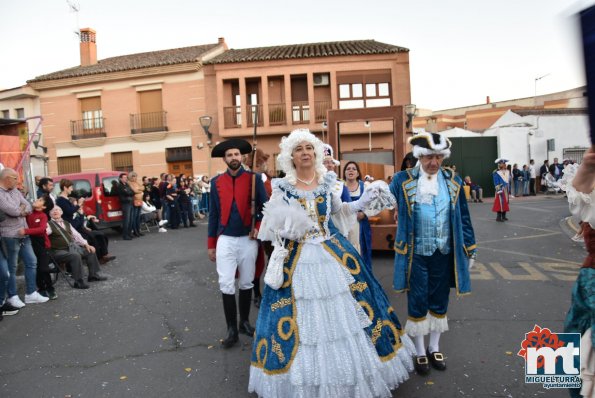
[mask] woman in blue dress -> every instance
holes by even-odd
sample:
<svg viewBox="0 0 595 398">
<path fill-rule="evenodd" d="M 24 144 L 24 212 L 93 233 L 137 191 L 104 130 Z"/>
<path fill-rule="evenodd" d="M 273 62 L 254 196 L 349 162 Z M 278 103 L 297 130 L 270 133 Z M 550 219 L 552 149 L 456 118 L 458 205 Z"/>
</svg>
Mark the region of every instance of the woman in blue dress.
<svg viewBox="0 0 595 398">
<path fill-rule="evenodd" d="M 372 264 L 372 240 L 370 224 L 367 215 L 362 211 L 357 212 L 357 219 L 360 227 L 359 234 L 359 250 L 364 261 L 368 268 L 371 270 Z M 358 200 L 362 195 L 365 189 L 364 183 L 361 178 L 361 173 L 358 164 L 352 161 L 350 161 L 344 166 L 343 175 L 345 179 L 345 184 L 348 189 L 352 201 Z"/>
<path fill-rule="evenodd" d="M 344 203 L 332 188 L 336 182 L 336 174 L 327 172 L 322 164 L 323 153 L 321 141 L 307 130 L 299 129 L 284 137 L 280 145 L 281 151 L 277 161 L 287 177 L 272 180 L 273 192 L 265 210 L 258 239 L 273 241 L 275 247 L 265 277 L 266 284 L 258 317 L 251 360 L 249 390 L 263 397 L 391 397 L 390 391 L 406 380 L 412 368 L 413 346 L 408 336 L 402 335 L 400 323 L 386 295 L 355 249 L 336 227 L 333 220 L 342 213 L 347 216 L 365 208 L 374 198 L 374 191 L 367 192 L 356 202 Z M 276 289 L 269 287 L 268 273 L 275 269 L 275 258 L 282 269 Z"/>
<path fill-rule="evenodd" d="M 582 337 L 581 341 L 580 372 L 582 380 L 582 388 L 570 389 L 570 397 L 595 397 L 595 258 L 595 147 L 593 147 L 584 154 L 580 168 L 576 165 L 570 165 L 565 168 L 561 184 L 562 189 L 566 192 L 571 212 L 583 222 L 582 230 L 588 255 L 584 261 L 572 290 L 572 302 L 566 318 L 564 332 L 569 333 L 580 333 Z"/>
</svg>

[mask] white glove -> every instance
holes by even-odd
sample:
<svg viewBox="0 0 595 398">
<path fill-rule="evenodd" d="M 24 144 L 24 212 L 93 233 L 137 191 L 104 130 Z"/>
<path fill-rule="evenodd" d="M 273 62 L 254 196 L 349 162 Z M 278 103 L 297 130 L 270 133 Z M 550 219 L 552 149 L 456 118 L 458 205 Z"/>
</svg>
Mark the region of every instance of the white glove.
<svg viewBox="0 0 595 398">
<path fill-rule="evenodd" d="M 473 268 L 475 260 L 474 258 L 469 258 L 468 261 L 468 269 L 471 270 Z"/>
<path fill-rule="evenodd" d="M 377 189 L 371 189 L 365 190 L 359 200 L 352 202 L 348 203 L 350 210 L 353 212 L 363 211 L 373 200 L 377 198 L 379 193 Z"/>
</svg>

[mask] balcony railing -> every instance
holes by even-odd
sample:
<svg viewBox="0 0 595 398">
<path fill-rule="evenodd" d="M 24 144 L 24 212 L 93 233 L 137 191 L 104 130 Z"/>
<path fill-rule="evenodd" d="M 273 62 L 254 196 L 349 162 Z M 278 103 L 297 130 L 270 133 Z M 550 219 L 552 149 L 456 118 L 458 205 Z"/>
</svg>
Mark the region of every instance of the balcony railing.
<svg viewBox="0 0 595 398">
<path fill-rule="evenodd" d="M 281 125 L 286 123 L 286 114 L 285 103 L 279 103 L 275 104 L 269 104 L 269 125 Z"/>
<path fill-rule="evenodd" d="M 326 100 L 324 101 L 315 101 L 315 122 L 321 122 L 327 120 L 327 110 L 331 109 L 331 102 L 330 100 Z"/>
<path fill-rule="evenodd" d="M 241 106 L 232 106 L 223 108 L 224 114 L 224 128 L 237 128 L 241 127 Z"/>
<path fill-rule="evenodd" d="M 309 123 L 310 119 L 310 112 L 309 105 L 308 101 L 293 101 L 292 104 L 292 118 L 293 124 L 305 124 Z"/>
<path fill-rule="evenodd" d="M 92 118 L 80 120 L 71 120 L 71 134 L 72 140 L 82 139 L 89 138 L 93 138 L 106 137 L 106 133 L 104 127 L 105 118 L 100 117 L 98 118 Z"/>
<path fill-rule="evenodd" d="M 263 109 L 262 105 L 247 105 L 246 110 L 247 108 L 247 126 L 249 127 L 254 127 L 254 123 L 255 107 L 258 113 L 258 126 L 263 126 Z"/>
<path fill-rule="evenodd" d="M 155 112 L 135 114 L 130 114 L 130 118 L 131 134 L 137 134 L 146 133 L 162 131 L 168 131 L 166 115 L 167 115 L 167 111 L 158 111 L 160 112 Z"/>
</svg>

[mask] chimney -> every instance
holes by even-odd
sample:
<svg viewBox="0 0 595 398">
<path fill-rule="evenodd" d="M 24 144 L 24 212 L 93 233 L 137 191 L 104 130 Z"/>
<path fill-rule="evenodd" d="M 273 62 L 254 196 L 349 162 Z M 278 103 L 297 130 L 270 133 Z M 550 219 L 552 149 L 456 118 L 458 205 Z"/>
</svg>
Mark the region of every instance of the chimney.
<svg viewBox="0 0 595 398">
<path fill-rule="evenodd" d="M 96 31 L 90 28 L 81 28 L 80 31 L 80 54 L 81 66 L 85 66 L 97 64 Z"/>
<path fill-rule="evenodd" d="M 490 97 L 488 96 L 486 96 L 486 104 L 490 104 Z"/>
<path fill-rule="evenodd" d="M 224 37 L 219 37 L 218 40 L 218 44 L 222 44 L 226 42 L 225 41 Z"/>
</svg>

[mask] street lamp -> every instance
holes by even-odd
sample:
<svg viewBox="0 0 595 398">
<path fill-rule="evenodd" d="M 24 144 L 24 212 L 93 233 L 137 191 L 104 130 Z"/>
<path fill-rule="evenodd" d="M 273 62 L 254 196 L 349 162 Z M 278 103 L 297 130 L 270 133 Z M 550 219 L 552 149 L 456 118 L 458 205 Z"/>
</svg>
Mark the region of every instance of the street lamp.
<svg viewBox="0 0 595 398">
<path fill-rule="evenodd" d="M 200 116 L 199 119 L 201 125 L 207 137 L 207 144 L 210 148 L 211 145 L 212 139 L 212 134 L 209 130 L 209 128 L 212 122 L 212 117 L 210 116 Z"/>
<path fill-rule="evenodd" d="M 327 121 L 323 121 L 321 124 L 322 130 L 322 141 L 325 142 L 325 134 L 327 127 L 328 129 L 328 125 Z"/>
<path fill-rule="evenodd" d="M 408 104 L 404 106 L 405 113 L 407 117 L 406 125 L 406 129 L 411 130 L 408 132 L 411 132 L 412 128 L 412 122 L 416 112 L 416 105 L 414 104 Z"/>
<path fill-rule="evenodd" d="M 550 75 L 552 73 L 548 73 L 539 77 L 535 78 L 534 93 L 534 106 L 536 106 L 536 104 L 537 98 L 536 100 L 537 94 L 537 82 L 542 79 Z"/>
<path fill-rule="evenodd" d="M 47 153 L 48 148 L 40 144 L 41 134 L 37 133 L 39 134 L 36 134 L 32 141 L 36 149 L 40 148 L 42 149 L 44 154 L 48 154 Z"/>
<path fill-rule="evenodd" d="M 371 128 L 371 122 L 367 120 L 366 120 L 364 124 L 364 127 L 368 128 L 369 138 L 369 151 L 373 150 L 372 149 L 372 145 Z"/>
</svg>

